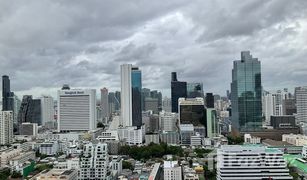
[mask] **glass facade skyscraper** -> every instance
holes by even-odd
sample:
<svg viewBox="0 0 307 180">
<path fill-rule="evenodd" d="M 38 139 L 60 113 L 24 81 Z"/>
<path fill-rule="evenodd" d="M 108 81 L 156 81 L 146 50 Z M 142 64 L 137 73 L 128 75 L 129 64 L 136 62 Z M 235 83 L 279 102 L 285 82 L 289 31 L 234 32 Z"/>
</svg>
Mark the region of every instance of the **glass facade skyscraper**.
<svg viewBox="0 0 307 180">
<path fill-rule="evenodd" d="M 203 87 L 203 83 L 187 83 L 187 98 L 193 98 L 200 97 L 204 97 Z"/>
<path fill-rule="evenodd" d="M 187 96 L 187 83 L 185 82 L 177 81 L 177 77 L 176 72 L 172 72 L 171 89 L 171 94 L 172 108 L 172 112 L 178 113 L 178 99 L 181 98 L 186 98 Z"/>
<path fill-rule="evenodd" d="M 135 126 L 140 127 L 142 124 L 142 101 L 141 97 L 142 91 L 142 83 L 141 70 L 140 70 L 136 67 L 132 67 L 131 74 L 132 92 L 132 125 Z"/>
<path fill-rule="evenodd" d="M 232 116 L 231 118 L 233 127 L 240 131 L 256 131 L 261 129 L 262 125 L 262 107 L 261 94 L 262 90 L 261 81 L 261 65 L 257 58 L 253 58 L 249 51 L 242 51 L 241 54 L 241 60 L 234 61 L 234 66 L 232 72 L 231 94 L 232 112 Z"/>
<path fill-rule="evenodd" d="M 125 64 L 121 65 L 121 99 L 120 97 L 121 105 L 121 116 L 120 125 L 124 127 L 133 126 L 137 126 L 138 128 L 142 126 L 142 98 L 141 100 L 142 94 L 142 85 L 141 70 L 137 67 L 135 67 L 130 64 Z"/>
<path fill-rule="evenodd" d="M 14 94 L 15 93 L 11 92 L 10 87 L 10 81 L 9 76 L 5 75 L 3 76 L 2 77 L 2 110 L 5 111 L 14 111 Z"/>
</svg>

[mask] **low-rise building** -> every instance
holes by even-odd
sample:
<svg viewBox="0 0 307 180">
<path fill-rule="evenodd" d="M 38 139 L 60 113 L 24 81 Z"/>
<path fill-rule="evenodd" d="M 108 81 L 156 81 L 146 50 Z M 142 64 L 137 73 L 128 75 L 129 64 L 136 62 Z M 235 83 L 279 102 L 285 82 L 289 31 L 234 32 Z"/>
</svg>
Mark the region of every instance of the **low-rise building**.
<svg viewBox="0 0 307 180">
<path fill-rule="evenodd" d="M 44 171 L 39 174 L 36 178 L 36 180 L 74 180 L 78 179 L 78 171 L 75 169 L 68 169 L 70 170 L 64 169 L 52 169 L 48 171 Z"/>
<path fill-rule="evenodd" d="M 8 165 L 9 165 L 10 160 L 20 155 L 22 150 L 20 149 L 9 148 L 5 148 L 5 149 L 0 150 L 0 167 L 4 167 Z"/>
<path fill-rule="evenodd" d="M 251 134 L 244 134 L 244 143 L 249 144 L 260 144 L 261 142 L 261 138 L 254 136 L 249 135 Z"/>
<path fill-rule="evenodd" d="M 15 157 L 11 159 L 9 163 L 11 164 L 9 165 L 13 167 L 20 166 L 21 166 L 26 162 L 30 160 L 35 160 L 35 152 L 33 151 L 30 151 L 22 153 Z"/>
<path fill-rule="evenodd" d="M 161 142 L 162 142 L 172 145 L 178 145 L 179 143 L 179 133 L 176 131 L 165 131 L 160 134 Z"/>
<path fill-rule="evenodd" d="M 177 161 L 164 161 L 164 180 L 182 180 L 182 171 L 181 167 L 178 163 Z"/>
<path fill-rule="evenodd" d="M 282 141 L 283 141 L 287 142 L 296 146 L 303 146 L 307 145 L 307 136 L 299 134 L 283 134 L 282 137 Z"/>
<path fill-rule="evenodd" d="M 41 154 L 50 155 L 54 155 L 58 153 L 59 149 L 59 143 L 56 141 L 50 141 L 48 142 L 44 142 L 40 144 L 39 151 Z"/>
</svg>

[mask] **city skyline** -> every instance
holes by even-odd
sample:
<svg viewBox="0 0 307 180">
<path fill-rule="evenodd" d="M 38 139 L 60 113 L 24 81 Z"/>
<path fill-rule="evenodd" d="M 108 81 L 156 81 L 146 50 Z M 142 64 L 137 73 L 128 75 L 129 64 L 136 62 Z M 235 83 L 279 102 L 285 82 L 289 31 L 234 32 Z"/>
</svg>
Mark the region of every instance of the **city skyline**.
<svg viewBox="0 0 307 180">
<path fill-rule="evenodd" d="M 6 20 L 0 23 L 1 31 L 0 39 L 2 43 L 0 51 L 1 61 L 0 72 L 9 75 L 12 81 L 12 90 L 19 96 L 23 94 L 50 94 L 54 97 L 56 92 L 63 84 L 67 83 L 74 87 L 82 87 L 99 89 L 104 86 L 113 91 L 120 89 L 119 64 L 130 63 L 142 68 L 144 87 L 161 90 L 168 97 L 170 93 L 170 72 L 176 71 L 183 81 L 204 83 L 204 92 L 212 92 L 223 95 L 229 87 L 232 60 L 238 59 L 240 51 L 249 50 L 262 61 L 263 87 L 267 90 L 274 90 L 286 87 L 293 91 L 294 87 L 306 85 L 304 79 L 306 72 L 305 64 L 306 50 L 306 14 L 305 10 L 307 3 L 303 1 L 252 1 L 241 3 L 237 3 L 226 1 L 198 1 L 191 3 L 184 1 L 156 2 L 151 4 L 127 2 L 123 3 L 96 1 L 88 3 L 79 2 L 71 4 L 67 2 L 56 3 L 51 1 L 24 4 L 20 2 L 11 6 L 5 2 L 1 2 L 1 6 L 7 9 L 0 14 Z M 92 13 L 88 15 L 84 14 L 88 8 L 93 8 Z M 19 27 L 23 32 L 12 30 L 12 27 Z M 47 19 L 51 22 L 57 22 L 44 26 Z M 39 22 L 43 26 L 35 26 L 32 22 Z M 42 12 L 38 18 L 33 12 Z M 246 21 L 239 20 L 244 15 Z M 77 8 L 78 15 L 73 14 Z M 145 9 L 140 12 L 134 9 Z M 260 16 L 264 18 L 254 18 Z M 215 23 L 221 21 L 225 23 Z"/>
</svg>

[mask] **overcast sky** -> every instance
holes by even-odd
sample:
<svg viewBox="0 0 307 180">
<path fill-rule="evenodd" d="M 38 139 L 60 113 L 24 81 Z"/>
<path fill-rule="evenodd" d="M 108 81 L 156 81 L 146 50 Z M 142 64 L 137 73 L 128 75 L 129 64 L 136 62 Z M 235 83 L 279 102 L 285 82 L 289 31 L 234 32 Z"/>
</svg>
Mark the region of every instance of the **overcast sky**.
<svg viewBox="0 0 307 180">
<path fill-rule="evenodd" d="M 276 90 L 284 87 L 307 86 L 307 0 L 301 0 L 164 0 L 145 1 L 137 0 L 13 0 L 0 0 L 0 73 L 9 75 L 11 80 L 11 89 L 19 95 L 30 94 L 37 96 L 44 94 L 56 96 L 56 92 L 65 82 L 74 87 L 108 88 L 112 91 L 120 89 L 120 64 L 129 63 L 139 66 L 142 71 L 143 87 L 160 90 L 169 97 L 170 81 L 170 75 L 173 70 L 178 72 L 178 79 L 190 82 L 203 82 L 205 92 L 212 92 L 224 95 L 226 90 L 230 88 L 232 61 L 240 58 L 240 51 L 249 49 L 254 57 L 258 57 L 262 64 L 262 79 L 264 90 Z"/>
</svg>

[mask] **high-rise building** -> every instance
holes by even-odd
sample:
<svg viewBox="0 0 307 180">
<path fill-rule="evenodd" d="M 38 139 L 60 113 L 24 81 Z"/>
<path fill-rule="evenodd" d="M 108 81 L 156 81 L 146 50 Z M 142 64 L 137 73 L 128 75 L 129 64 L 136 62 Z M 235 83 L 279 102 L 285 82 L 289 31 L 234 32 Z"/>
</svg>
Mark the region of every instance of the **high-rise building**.
<svg viewBox="0 0 307 180">
<path fill-rule="evenodd" d="M 46 123 L 49 122 L 53 122 L 54 120 L 54 101 L 52 97 L 50 96 L 44 96 L 40 98 L 41 100 L 41 112 L 42 120 L 42 124 L 44 127 Z"/>
<path fill-rule="evenodd" d="M 253 58 L 249 51 L 242 51 L 241 54 L 241 60 L 234 61 L 234 66 L 232 72 L 231 94 L 232 112 L 232 116 L 231 118 L 233 127 L 240 131 L 256 131 L 261 129 L 262 125 L 262 103 L 261 98 L 262 94 L 261 77 L 261 67 L 260 62 L 257 58 Z"/>
<path fill-rule="evenodd" d="M 114 113 L 116 112 L 115 107 L 116 101 L 115 97 L 115 93 L 113 92 L 109 92 L 108 97 L 109 108 L 108 106 L 109 113 L 108 111 L 109 115 L 110 116 Z"/>
<path fill-rule="evenodd" d="M 171 112 L 172 108 L 172 103 L 171 98 L 165 97 L 164 97 L 162 101 L 162 110 L 166 111 L 167 112 Z"/>
<path fill-rule="evenodd" d="M 37 136 L 38 132 L 38 125 L 35 123 L 22 123 L 20 129 L 20 135 L 35 136 Z"/>
<path fill-rule="evenodd" d="M 121 95 L 120 91 L 115 91 L 115 110 L 118 111 L 120 110 L 121 106 Z"/>
<path fill-rule="evenodd" d="M 158 102 L 159 103 L 157 98 L 155 98 L 147 97 L 146 99 L 145 97 L 144 104 L 144 110 L 147 111 L 151 111 L 155 114 L 158 114 L 159 112 L 159 106 Z"/>
<path fill-rule="evenodd" d="M 172 72 L 171 87 L 171 94 L 172 108 L 172 112 L 178 113 L 178 99 L 181 98 L 186 98 L 187 96 L 187 84 L 186 82 L 182 82 L 177 80 L 177 76 L 176 72 Z"/>
<path fill-rule="evenodd" d="M 205 110 L 204 99 L 200 97 L 196 98 L 179 98 L 178 100 L 179 106 L 178 110 L 179 120 L 180 124 L 192 124 L 195 126 L 205 126 L 206 128 L 206 123 Z"/>
<path fill-rule="evenodd" d="M 13 113 L 13 117 L 14 129 L 14 131 L 16 127 L 17 129 L 18 123 L 18 114 L 21 104 L 21 100 L 15 95 L 14 94 L 13 103 L 14 101 L 13 110 L 14 108 Z"/>
<path fill-rule="evenodd" d="M 206 111 L 206 137 L 213 138 L 213 137 L 217 137 L 219 134 L 219 130 L 217 117 L 217 113 L 215 109 L 213 108 L 207 108 Z"/>
<path fill-rule="evenodd" d="M 2 78 L 2 110 L 5 111 L 13 111 L 14 109 L 14 101 L 13 103 L 14 94 L 15 93 L 11 92 L 10 87 L 10 81 L 9 76 L 5 75 L 3 75 Z"/>
<path fill-rule="evenodd" d="M 214 108 L 214 98 L 213 93 L 206 93 L 206 99 L 205 97 L 206 101 L 206 107 L 209 108 Z"/>
<path fill-rule="evenodd" d="M 108 89 L 104 87 L 105 88 L 101 89 L 101 101 L 100 103 L 102 111 L 102 120 L 104 124 L 107 124 L 108 123 L 109 113 L 109 102 L 108 93 Z"/>
<path fill-rule="evenodd" d="M 263 146 L 251 145 L 242 145 L 244 146 L 236 145 L 222 145 L 217 151 L 217 180 L 225 180 L 240 179 L 244 180 L 255 179 L 263 179 L 271 180 L 269 179 L 280 180 L 289 180 L 294 178 L 289 175 L 289 170 L 285 161 L 283 157 L 283 153 L 280 149 L 268 148 Z"/>
<path fill-rule="evenodd" d="M 65 131 L 88 131 L 96 129 L 96 90 L 92 89 L 73 89 L 69 90 L 58 90 L 58 106 L 57 104 L 58 112 L 58 132 Z"/>
<path fill-rule="evenodd" d="M 193 98 L 200 97 L 204 97 L 203 84 L 204 83 L 187 83 L 187 98 Z"/>
<path fill-rule="evenodd" d="M 13 111 L 0 111 L 0 145 L 11 144 L 13 141 Z"/>
<path fill-rule="evenodd" d="M 109 158 L 107 144 L 105 143 L 100 143 L 100 142 L 96 144 L 91 143 L 87 144 L 84 145 L 83 152 L 80 158 L 80 174 L 79 179 L 82 180 L 89 180 L 104 179 L 108 179 L 109 169 Z"/>
<path fill-rule="evenodd" d="M 33 99 L 31 95 L 24 95 L 22 100 L 20 108 L 18 114 L 18 121 L 19 127 L 22 123 L 26 122 L 33 123 L 37 123 L 38 125 L 42 125 L 42 120 L 41 103 L 41 99 Z"/>
<path fill-rule="evenodd" d="M 296 100 L 293 98 L 289 98 L 291 99 L 286 99 L 283 101 L 283 105 L 284 111 L 283 109 L 284 115 L 292 115 L 296 114 Z"/>
<path fill-rule="evenodd" d="M 177 118 L 178 118 L 176 113 L 169 112 L 163 111 L 161 113 L 160 111 L 159 118 L 159 126 L 162 131 L 176 131 L 177 129 L 176 124 L 177 126 Z"/>
<path fill-rule="evenodd" d="M 307 123 L 307 87 L 296 87 L 295 90 L 296 107 L 297 109 L 296 122 L 297 124 L 302 123 Z"/>
<path fill-rule="evenodd" d="M 135 67 L 130 64 L 125 64 L 121 65 L 121 124 L 123 127 L 130 126 L 135 126 L 140 127 L 142 124 L 142 107 L 141 92 L 142 86 L 141 69 L 140 71 L 138 67 Z"/>
</svg>

